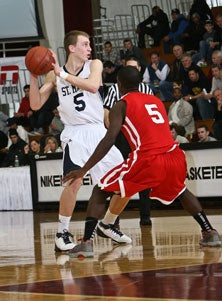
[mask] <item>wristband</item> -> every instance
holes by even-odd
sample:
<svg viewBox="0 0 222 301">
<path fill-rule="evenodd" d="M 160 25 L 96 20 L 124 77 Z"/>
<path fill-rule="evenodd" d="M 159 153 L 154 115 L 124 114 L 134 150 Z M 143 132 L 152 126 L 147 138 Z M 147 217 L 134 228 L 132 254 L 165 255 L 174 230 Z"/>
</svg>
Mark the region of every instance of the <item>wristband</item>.
<svg viewBox="0 0 222 301">
<path fill-rule="evenodd" d="M 62 70 L 59 75 L 59 77 L 65 80 L 66 80 L 69 74 L 63 70 Z"/>
</svg>

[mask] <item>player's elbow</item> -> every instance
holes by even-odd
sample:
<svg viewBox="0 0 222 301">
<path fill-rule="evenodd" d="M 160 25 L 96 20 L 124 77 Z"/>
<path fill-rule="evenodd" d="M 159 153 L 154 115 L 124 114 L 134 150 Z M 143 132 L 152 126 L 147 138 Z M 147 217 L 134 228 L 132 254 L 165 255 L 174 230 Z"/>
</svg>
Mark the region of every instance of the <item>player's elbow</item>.
<svg viewBox="0 0 222 301">
<path fill-rule="evenodd" d="M 40 109 L 42 107 L 37 104 L 34 104 L 30 103 L 30 106 L 33 111 L 36 111 Z"/>
<path fill-rule="evenodd" d="M 89 92 L 94 93 L 94 94 L 98 91 L 99 87 L 98 85 L 91 85 L 89 88 Z"/>
</svg>

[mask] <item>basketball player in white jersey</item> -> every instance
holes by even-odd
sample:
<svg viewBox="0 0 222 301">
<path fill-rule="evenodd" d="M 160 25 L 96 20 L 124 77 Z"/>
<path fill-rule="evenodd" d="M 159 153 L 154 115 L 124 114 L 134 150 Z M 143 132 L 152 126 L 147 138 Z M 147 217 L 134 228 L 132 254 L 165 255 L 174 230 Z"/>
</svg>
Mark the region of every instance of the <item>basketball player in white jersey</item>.
<svg viewBox="0 0 222 301">
<path fill-rule="evenodd" d="M 83 166 L 93 152 L 99 142 L 103 137 L 106 131 L 103 120 L 104 115 L 102 98 L 99 91 L 102 84 L 102 63 L 99 59 L 90 60 L 91 52 L 89 37 L 87 33 L 80 31 L 72 31 L 67 33 L 64 39 L 64 45 L 67 56 L 67 61 L 63 69 L 59 65 L 56 55 L 53 53 L 55 64 L 53 64 L 54 69 L 47 74 L 44 85 L 39 89 L 38 84 L 38 77 L 32 73 L 30 76 L 30 103 L 33 110 L 38 110 L 46 101 L 53 90 L 56 88 L 59 96 L 59 104 L 58 108 L 61 119 L 64 124 L 64 129 L 61 135 L 61 140 L 63 148 L 63 172 L 64 176 L 70 171 L 74 169 L 78 169 Z M 72 235 L 69 231 L 69 225 L 76 202 L 77 193 L 82 183 L 82 179 L 78 179 L 71 184 L 65 187 L 60 197 L 59 216 L 58 230 L 55 240 L 55 251 L 67 251 L 75 247 L 75 243 L 71 240 Z M 105 158 L 93 168 L 90 172 L 93 182 L 96 185 L 101 177 L 110 169 L 117 164 L 123 161 L 122 155 L 116 148 L 112 148 Z M 90 205 L 95 199 L 98 204 L 97 213 L 98 217 L 92 219 L 90 224 L 94 229 L 100 214 L 104 214 L 105 200 L 108 196 L 95 185 L 90 201 Z M 126 237 L 127 242 L 130 240 Z M 125 236 L 123 235 L 123 243 Z"/>
</svg>

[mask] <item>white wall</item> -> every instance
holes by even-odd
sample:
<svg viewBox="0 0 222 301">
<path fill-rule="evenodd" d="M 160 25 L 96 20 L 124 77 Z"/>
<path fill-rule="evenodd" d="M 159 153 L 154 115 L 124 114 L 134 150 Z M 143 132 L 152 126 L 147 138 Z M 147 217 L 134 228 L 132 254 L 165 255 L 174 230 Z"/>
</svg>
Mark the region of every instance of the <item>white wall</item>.
<svg viewBox="0 0 222 301">
<path fill-rule="evenodd" d="M 63 46 L 63 41 L 65 32 L 64 30 L 64 26 L 63 5 L 63 1 L 61 0 L 42 0 L 43 14 L 45 26 L 46 36 L 46 41 L 45 41 L 52 50 L 56 52 L 58 48 Z"/>
</svg>

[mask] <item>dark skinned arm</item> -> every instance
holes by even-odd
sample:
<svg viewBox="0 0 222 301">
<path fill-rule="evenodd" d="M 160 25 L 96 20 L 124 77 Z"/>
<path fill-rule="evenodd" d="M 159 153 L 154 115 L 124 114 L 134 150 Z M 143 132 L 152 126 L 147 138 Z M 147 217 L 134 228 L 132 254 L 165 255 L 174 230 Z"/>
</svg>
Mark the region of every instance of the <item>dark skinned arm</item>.
<svg viewBox="0 0 222 301">
<path fill-rule="evenodd" d="M 94 152 L 83 167 L 77 170 L 74 170 L 68 173 L 63 179 L 63 183 L 67 183 L 66 182 L 71 180 L 70 185 L 75 179 L 79 178 L 83 178 L 84 176 L 87 172 L 89 170 L 106 155 L 111 148 L 114 144 L 117 136 L 120 131 L 122 125 L 124 121 L 126 109 L 126 103 L 123 101 L 119 101 L 110 111 L 109 115 L 110 125 L 104 137 L 100 142 L 96 148 Z"/>
</svg>

